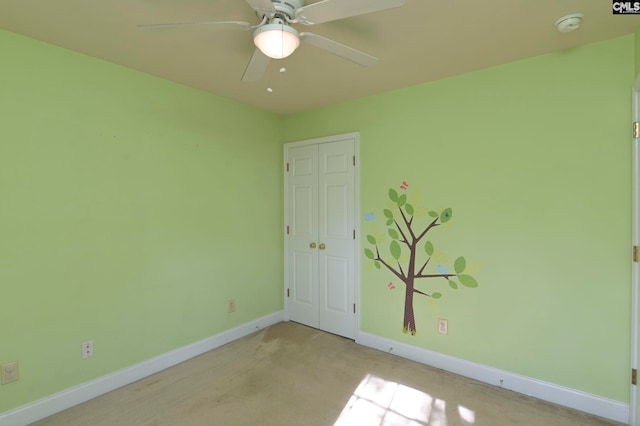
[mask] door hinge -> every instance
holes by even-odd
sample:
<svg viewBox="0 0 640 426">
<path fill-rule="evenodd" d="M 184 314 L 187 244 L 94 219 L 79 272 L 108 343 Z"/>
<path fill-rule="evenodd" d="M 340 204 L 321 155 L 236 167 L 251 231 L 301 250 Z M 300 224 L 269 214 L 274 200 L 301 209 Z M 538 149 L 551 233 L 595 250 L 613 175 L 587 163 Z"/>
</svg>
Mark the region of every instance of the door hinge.
<svg viewBox="0 0 640 426">
<path fill-rule="evenodd" d="M 287 297 L 290 297 L 290 290 L 291 289 L 287 288 Z"/>
<path fill-rule="evenodd" d="M 290 233 L 290 228 L 287 224 L 286 228 L 286 232 L 288 236 Z"/>
<path fill-rule="evenodd" d="M 355 167 L 356 163 L 356 158 L 357 157 L 353 156 L 353 164 Z"/>
<path fill-rule="evenodd" d="M 634 385 L 637 385 L 637 369 L 632 369 L 631 379 L 631 383 Z"/>
<path fill-rule="evenodd" d="M 640 122 L 633 122 L 632 133 L 632 137 L 638 139 L 636 138 L 640 138 Z"/>
<path fill-rule="evenodd" d="M 633 262 L 640 262 L 640 247 L 638 246 L 633 246 Z"/>
<path fill-rule="evenodd" d="M 289 164 L 287 161 L 286 166 L 286 170 L 288 173 L 289 169 Z"/>
<path fill-rule="evenodd" d="M 356 311 L 356 304 L 353 304 L 353 312 L 355 315 Z"/>
<path fill-rule="evenodd" d="M 356 232 L 354 228 L 353 233 L 353 238 L 355 241 L 356 237 Z"/>
</svg>

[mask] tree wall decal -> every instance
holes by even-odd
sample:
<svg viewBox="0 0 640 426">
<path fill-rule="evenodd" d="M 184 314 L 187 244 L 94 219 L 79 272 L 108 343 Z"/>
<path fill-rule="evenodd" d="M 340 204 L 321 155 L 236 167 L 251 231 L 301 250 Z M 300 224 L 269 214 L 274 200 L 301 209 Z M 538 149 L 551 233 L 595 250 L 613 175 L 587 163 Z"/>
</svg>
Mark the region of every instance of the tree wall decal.
<svg viewBox="0 0 640 426">
<path fill-rule="evenodd" d="M 435 251 L 433 244 L 428 239 L 421 244 L 422 240 L 434 229 L 452 218 L 452 208 L 446 208 L 439 213 L 433 210 L 428 212 L 431 221 L 425 228 L 419 231 L 415 229 L 414 218 L 414 206 L 408 203 L 406 194 L 399 195 L 396 190 L 390 189 L 388 193 L 389 198 L 394 205 L 393 209 L 384 209 L 383 213 L 386 220 L 387 233 L 391 239 L 387 249 L 392 258 L 382 256 L 379 243 L 373 235 L 368 234 L 366 238 L 371 247 L 364 250 L 365 256 L 371 260 L 377 269 L 384 267 L 396 276 L 405 286 L 405 298 L 403 328 L 403 332 L 415 335 L 416 327 L 414 312 L 414 295 L 418 294 L 435 299 L 442 297 L 442 293 L 438 292 L 427 293 L 416 288 L 416 281 L 422 279 L 426 280 L 438 278 L 445 280 L 451 289 L 457 290 L 460 284 L 465 287 L 472 288 L 478 287 L 478 283 L 472 275 L 464 274 L 467 264 L 465 258 L 461 256 L 456 259 L 453 264 L 453 272 L 441 264 L 436 265 L 435 272 L 433 266 L 429 266 Z M 404 251 L 408 251 L 409 255 L 408 262 L 402 264 L 400 260 Z M 408 185 L 404 181 L 400 187 L 405 191 Z M 396 287 L 389 282 L 390 290 Z"/>
</svg>

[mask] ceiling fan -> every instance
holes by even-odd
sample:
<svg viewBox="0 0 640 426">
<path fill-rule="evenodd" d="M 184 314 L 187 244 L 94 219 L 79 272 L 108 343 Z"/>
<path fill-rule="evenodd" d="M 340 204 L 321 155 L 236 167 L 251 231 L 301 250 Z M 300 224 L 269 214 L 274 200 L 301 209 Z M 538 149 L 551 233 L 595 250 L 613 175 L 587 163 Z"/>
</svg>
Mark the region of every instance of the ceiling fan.
<svg viewBox="0 0 640 426">
<path fill-rule="evenodd" d="M 305 0 L 245 0 L 255 12 L 260 21 L 256 26 L 244 21 L 214 21 L 149 24 L 137 25 L 142 29 L 162 29 L 178 27 L 201 26 L 227 30 L 254 30 L 254 43 L 256 47 L 242 77 L 242 81 L 248 82 L 261 80 L 271 59 L 282 59 L 293 53 L 301 43 L 309 44 L 356 63 L 363 66 L 370 66 L 378 62 L 377 58 L 332 40 L 310 32 L 298 32 L 291 24 L 313 25 L 403 6 L 407 0 L 324 0 L 304 6 Z"/>
</svg>

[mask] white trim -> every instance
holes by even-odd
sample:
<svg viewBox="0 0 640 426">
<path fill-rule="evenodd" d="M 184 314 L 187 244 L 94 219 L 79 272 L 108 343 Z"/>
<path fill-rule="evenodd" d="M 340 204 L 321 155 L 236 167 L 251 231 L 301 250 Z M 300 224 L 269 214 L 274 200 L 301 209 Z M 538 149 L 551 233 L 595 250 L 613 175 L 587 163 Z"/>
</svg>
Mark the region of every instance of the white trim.
<svg viewBox="0 0 640 426">
<path fill-rule="evenodd" d="M 274 313 L 204 339 L 110 374 L 65 390 L 7 412 L 0 414 L 0 424 L 4 426 L 22 426 L 42 419 L 144 378 L 178 364 L 264 328 L 282 321 L 283 317 L 283 310 Z"/>
<path fill-rule="evenodd" d="M 338 140 L 353 139 L 359 141 L 359 132 L 351 132 L 347 133 L 339 134 L 323 137 L 317 138 L 298 141 L 290 142 L 285 143 L 285 148 L 293 147 L 297 147 L 318 144 L 334 142 Z M 286 149 L 285 152 L 286 155 Z"/>
<path fill-rule="evenodd" d="M 606 418 L 625 423 L 629 420 L 629 404 L 543 381 L 512 373 L 447 355 L 420 348 L 360 331 L 357 343 L 457 374 L 523 394 Z"/>
<path fill-rule="evenodd" d="M 638 369 L 639 345 L 638 339 L 639 331 L 639 299 L 640 295 L 639 288 L 639 267 L 637 263 L 632 261 L 632 279 L 631 346 L 631 369 Z M 632 136 L 632 192 L 631 196 L 632 200 L 632 246 L 639 245 L 640 240 L 638 226 L 640 212 L 638 195 L 640 180 L 640 166 L 638 162 L 639 149 L 638 145 L 639 141 Z M 640 419 L 638 415 L 637 390 L 637 385 L 630 384 L 630 409 L 629 424 L 636 426 L 640 425 Z M 640 74 L 634 85 L 632 92 L 632 122 L 640 121 Z"/>
<path fill-rule="evenodd" d="M 287 296 L 287 290 L 289 287 L 289 280 L 288 273 L 289 269 L 288 244 L 286 229 L 289 220 L 288 175 L 286 167 L 289 161 L 288 156 L 288 150 L 290 148 L 334 142 L 339 140 L 354 139 L 354 153 L 356 160 L 354 175 L 355 179 L 354 186 L 355 209 L 354 210 L 354 225 L 356 232 L 356 236 L 354 250 L 354 302 L 356 305 L 356 312 L 354 328 L 354 340 L 358 340 L 358 335 L 360 328 L 360 282 L 361 278 L 360 273 L 360 175 L 360 132 L 346 133 L 311 139 L 293 142 L 288 142 L 284 144 L 284 177 L 283 181 L 284 185 L 284 228 L 284 314 L 283 318 L 286 322 L 290 320 L 289 298 Z"/>
<path fill-rule="evenodd" d="M 360 204 L 360 166 L 361 162 L 360 149 L 360 133 L 358 132 L 353 134 L 355 146 L 354 152 L 356 157 L 355 166 L 355 182 L 354 186 L 355 208 L 355 217 L 354 226 L 356 231 L 354 265 L 355 274 L 354 293 L 354 302 L 356 305 L 356 312 L 354 338 L 357 341 L 359 337 L 361 308 L 360 298 L 361 270 L 361 230 L 360 225 L 361 221 Z"/>
<path fill-rule="evenodd" d="M 289 238 L 287 238 L 287 229 L 289 218 L 289 213 L 288 176 L 289 176 L 287 168 L 289 167 L 288 150 L 289 145 L 284 143 L 283 150 L 284 157 L 283 170 L 283 220 L 283 238 L 284 242 L 283 246 L 284 272 L 283 270 L 284 278 L 283 301 L 284 313 L 283 317 L 285 321 L 290 321 L 289 297 L 287 293 L 289 290 L 289 278 L 288 274 L 289 268 L 289 260 L 288 256 L 289 248 Z"/>
<path fill-rule="evenodd" d="M 633 85 L 633 90 L 638 91 L 640 91 L 640 73 L 639 73 L 636 78 Z"/>
</svg>

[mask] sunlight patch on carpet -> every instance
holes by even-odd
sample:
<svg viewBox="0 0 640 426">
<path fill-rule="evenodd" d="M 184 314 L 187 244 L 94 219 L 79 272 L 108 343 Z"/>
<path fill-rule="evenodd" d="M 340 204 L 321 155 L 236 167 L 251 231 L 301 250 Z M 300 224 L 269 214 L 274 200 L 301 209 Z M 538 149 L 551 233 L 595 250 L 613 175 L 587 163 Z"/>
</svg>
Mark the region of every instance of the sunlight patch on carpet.
<svg viewBox="0 0 640 426">
<path fill-rule="evenodd" d="M 446 401 L 433 397 L 426 393 L 405 385 L 386 380 L 369 374 L 361 382 L 342 411 L 334 426 L 358 425 L 403 426 L 448 426 Z M 470 425 L 475 423 L 475 412 L 463 406 L 458 406 L 456 423 L 463 422 Z"/>
</svg>

